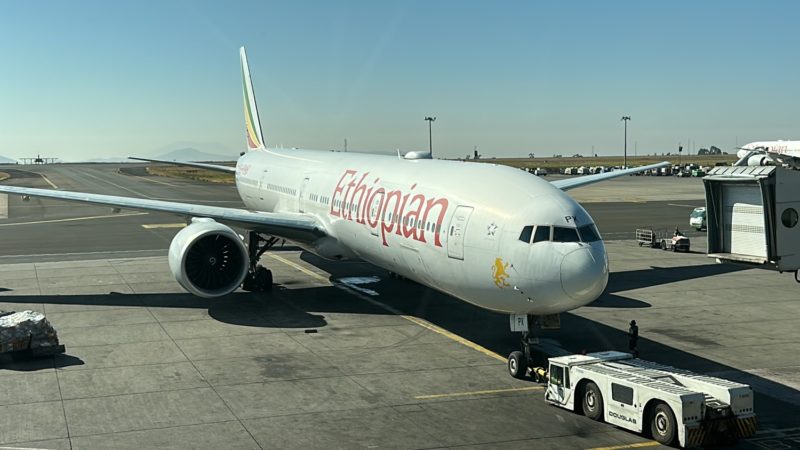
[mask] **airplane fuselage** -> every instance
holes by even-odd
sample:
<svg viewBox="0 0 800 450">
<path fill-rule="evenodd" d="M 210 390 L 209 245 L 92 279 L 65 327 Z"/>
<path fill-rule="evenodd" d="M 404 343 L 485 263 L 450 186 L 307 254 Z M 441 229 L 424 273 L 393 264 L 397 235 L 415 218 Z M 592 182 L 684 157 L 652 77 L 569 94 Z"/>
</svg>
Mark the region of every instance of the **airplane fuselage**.
<svg viewBox="0 0 800 450">
<path fill-rule="evenodd" d="M 521 314 L 553 314 L 582 306 L 596 299 L 605 288 L 608 277 L 607 254 L 590 216 L 574 199 L 549 183 L 520 170 L 497 165 L 426 159 L 408 160 L 394 156 L 288 149 L 246 152 L 237 162 L 236 183 L 243 202 L 252 210 L 313 215 L 324 227 L 328 236 L 304 248 L 329 259 L 361 259 L 484 308 L 502 312 Z M 547 239 L 534 242 L 530 234 L 537 226 L 549 233 Z"/>
<path fill-rule="evenodd" d="M 751 152 L 760 150 L 765 152 L 800 158 L 800 141 L 761 141 L 749 143 L 741 147 L 737 154 L 740 159 L 746 156 Z"/>
</svg>

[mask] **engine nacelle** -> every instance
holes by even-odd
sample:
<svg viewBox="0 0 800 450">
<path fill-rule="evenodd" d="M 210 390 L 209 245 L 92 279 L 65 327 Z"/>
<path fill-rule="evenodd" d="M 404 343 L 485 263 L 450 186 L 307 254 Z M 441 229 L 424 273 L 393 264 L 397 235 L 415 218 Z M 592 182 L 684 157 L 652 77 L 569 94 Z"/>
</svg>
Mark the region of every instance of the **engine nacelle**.
<svg viewBox="0 0 800 450">
<path fill-rule="evenodd" d="M 767 156 L 763 155 L 754 155 L 750 157 L 749 157 L 747 161 L 747 165 L 750 166 L 763 166 L 768 165 L 768 162 L 771 161 Z"/>
<path fill-rule="evenodd" d="M 242 239 L 231 228 L 207 218 L 193 218 L 191 224 L 180 231 L 171 242 L 168 259 L 171 272 L 180 285 L 189 292 L 201 297 L 210 298 L 228 294 L 239 287 L 248 273 L 248 252 Z"/>
</svg>

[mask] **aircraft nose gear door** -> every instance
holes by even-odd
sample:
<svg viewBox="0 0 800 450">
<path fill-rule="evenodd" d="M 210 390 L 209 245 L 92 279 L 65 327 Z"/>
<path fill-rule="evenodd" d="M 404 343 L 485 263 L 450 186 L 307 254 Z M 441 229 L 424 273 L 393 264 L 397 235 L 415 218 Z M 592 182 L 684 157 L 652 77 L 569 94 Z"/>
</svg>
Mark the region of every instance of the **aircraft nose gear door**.
<svg viewBox="0 0 800 450">
<path fill-rule="evenodd" d="M 464 260 L 464 237 L 467 225 L 474 208 L 467 206 L 458 206 L 450 222 L 450 226 L 448 230 L 447 245 L 447 251 L 450 258 Z"/>
</svg>

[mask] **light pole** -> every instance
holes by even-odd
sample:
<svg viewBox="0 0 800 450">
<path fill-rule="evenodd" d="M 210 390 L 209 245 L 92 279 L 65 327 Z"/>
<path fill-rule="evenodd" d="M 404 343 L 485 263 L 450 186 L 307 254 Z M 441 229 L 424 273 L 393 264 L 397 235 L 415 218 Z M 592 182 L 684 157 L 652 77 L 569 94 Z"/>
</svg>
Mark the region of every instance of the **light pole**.
<svg viewBox="0 0 800 450">
<path fill-rule="evenodd" d="M 424 120 L 429 122 L 429 151 L 432 159 L 432 122 L 436 120 L 436 117 L 425 117 Z"/>
<path fill-rule="evenodd" d="M 631 120 L 631 116 L 622 116 L 621 121 L 625 122 L 624 123 L 624 167 L 627 168 L 627 121 Z"/>
</svg>

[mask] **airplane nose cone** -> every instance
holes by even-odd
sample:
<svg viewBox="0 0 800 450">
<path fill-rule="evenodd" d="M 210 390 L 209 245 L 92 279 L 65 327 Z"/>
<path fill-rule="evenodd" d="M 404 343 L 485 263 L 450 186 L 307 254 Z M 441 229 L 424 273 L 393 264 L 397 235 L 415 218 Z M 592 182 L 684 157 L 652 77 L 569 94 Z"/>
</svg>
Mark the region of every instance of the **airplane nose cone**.
<svg viewBox="0 0 800 450">
<path fill-rule="evenodd" d="M 591 247 L 583 247 L 566 254 L 561 265 L 561 276 L 562 288 L 569 297 L 584 305 L 593 301 L 601 295 L 607 284 L 609 275 L 607 261 L 603 246 L 601 244 Z"/>
</svg>

